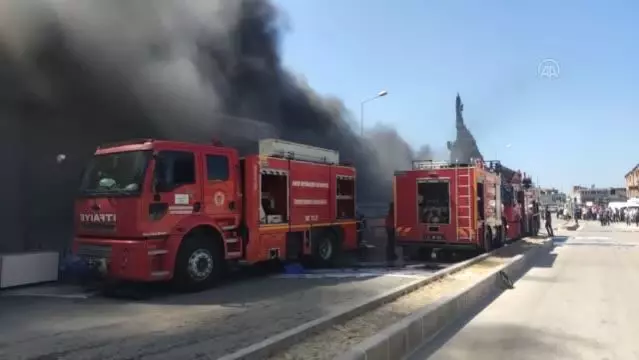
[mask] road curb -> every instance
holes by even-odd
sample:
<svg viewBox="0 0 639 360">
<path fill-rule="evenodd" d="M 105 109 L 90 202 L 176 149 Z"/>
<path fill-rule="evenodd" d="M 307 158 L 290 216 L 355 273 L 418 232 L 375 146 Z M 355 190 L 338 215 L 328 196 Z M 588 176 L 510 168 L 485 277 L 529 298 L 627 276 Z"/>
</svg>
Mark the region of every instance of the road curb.
<svg viewBox="0 0 639 360">
<path fill-rule="evenodd" d="M 481 280 L 473 284 L 453 295 L 443 297 L 360 343 L 347 352 L 337 357 L 336 360 L 365 360 L 369 359 L 384 360 L 395 360 L 404 358 L 431 340 L 444 328 L 489 298 L 496 297 L 507 288 L 502 277 L 504 272 L 510 280 L 515 281 L 525 274 L 534 259 L 553 248 L 553 239 L 548 239 L 543 244 L 515 257 L 511 260 L 486 276 Z"/>
<path fill-rule="evenodd" d="M 255 360 L 267 358 L 273 354 L 278 352 L 291 346 L 312 334 L 326 329 L 337 323 L 343 322 L 394 300 L 419 288 L 423 287 L 444 277 L 462 270 L 493 255 L 493 251 L 459 263 L 438 271 L 426 278 L 417 280 L 408 284 L 397 287 L 377 296 L 370 300 L 365 301 L 352 307 L 336 311 L 330 314 L 312 321 L 303 324 L 294 328 L 278 334 L 228 355 L 226 355 L 217 360 Z"/>
</svg>

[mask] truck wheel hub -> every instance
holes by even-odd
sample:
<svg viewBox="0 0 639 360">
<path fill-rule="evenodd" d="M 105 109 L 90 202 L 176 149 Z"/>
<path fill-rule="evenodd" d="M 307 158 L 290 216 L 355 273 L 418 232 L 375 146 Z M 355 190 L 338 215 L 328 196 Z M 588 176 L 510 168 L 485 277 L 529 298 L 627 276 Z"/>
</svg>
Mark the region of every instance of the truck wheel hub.
<svg viewBox="0 0 639 360">
<path fill-rule="evenodd" d="M 332 255 L 332 242 L 328 239 L 324 239 L 319 245 L 318 249 L 320 257 L 325 260 L 329 259 Z"/>
<path fill-rule="evenodd" d="M 198 280 L 203 280 L 207 278 L 212 272 L 214 264 L 213 258 L 209 251 L 204 249 L 200 249 L 193 252 L 190 257 L 188 263 L 188 269 L 189 273 L 193 279 Z"/>
</svg>

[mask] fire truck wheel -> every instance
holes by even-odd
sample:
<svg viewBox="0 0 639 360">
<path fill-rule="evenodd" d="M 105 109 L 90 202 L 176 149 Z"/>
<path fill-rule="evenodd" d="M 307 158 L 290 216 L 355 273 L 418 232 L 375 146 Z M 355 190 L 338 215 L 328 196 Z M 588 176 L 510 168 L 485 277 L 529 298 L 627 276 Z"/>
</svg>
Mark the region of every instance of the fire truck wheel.
<svg viewBox="0 0 639 360">
<path fill-rule="evenodd" d="M 492 250 L 493 246 L 493 239 L 492 232 L 490 228 L 488 228 L 484 233 L 484 238 L 483 249 L 481 249 L 485 252 L 489 252 Z"/>
<path fill-rule="evenodd" d="M 433 249 L 431 248 L 424 247 L 420 247 L 416 252 L 415 256 L 414 254 L 414 259 L 418 261 L 431 261 L 432 257 Z"/>
<path fill-rule="evenodd" d="M 503 246 L 505 242 L 505 229 L 502 227 L 498 227 L 497 231 L 497 235 L 495 237 L 495 243 L 494 248 L 499 248 Z"/>
<path fill-rule="evenodd" d="M 196 234 L 185 239 L 181 245 L 177 255 L 175 267 L 174 284 L 179 290 L 186 291 L 199 291 L 212 286 L 221 278 L 224 266 L 224 261 L 222 253 L 215 245 L 214 240 L 200 234 Z"/>
<path fill-rule="evenodd" d="M 317 266 L 326 267 L 335 265 L 340 252 L 339 243 L 333 231 L 328 230 L 323 232 L 321 236 L 313 243 L 313 259 Z"/>
<path fill-rule="evenodd" d="M 453 251 L 452 251 L 448 249 L 439 249 L 436 253 L 436 257 L 438 261 L 447 262 L 448 262 L 452 261 L 454 256 Z"/>
</svg>

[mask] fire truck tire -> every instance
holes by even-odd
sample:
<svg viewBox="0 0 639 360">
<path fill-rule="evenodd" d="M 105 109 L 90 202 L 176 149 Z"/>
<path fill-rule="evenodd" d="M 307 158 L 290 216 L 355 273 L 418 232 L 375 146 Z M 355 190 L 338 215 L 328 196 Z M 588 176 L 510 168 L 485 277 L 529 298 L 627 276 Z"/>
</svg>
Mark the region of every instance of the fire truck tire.
<svg viewBox="0 0 639 360">
<path fill-rule="evenodd" d="M 217 246 L 215 240 L 204 234 L 194 234 L 186 237 L 183 241 L 180 247 L 176 258 L 173 282 L 174 286 L 180 291 L 189 292 L 200 291 L 208 288 L 216 284 L 221 278 L 224 272 L 224 259 L 222 250 Z"/>
<path fill-rule="evenodd" d="M 331 267 L 337 265 L 341 250 L 340 244 L 334 231 L 326 229 L 328 230 L 322 232 L 320 237 L 313 241 L 312 260 L 315 266 L 322 267 Z"/>
<path fill-rule="evenodd" d="M 504 227 L 502 226 L 501 226 L 497 228 L 497 235 L 495 238 L 495 248 L 500 248 L 505 244 L 506 236 L 506 231 Z"/>
<path fill-rule="evenodd" d="M 492 230 L 488 227 L 484 232 L 484 237 L 482 247 L 482 252 L 489 252 L 492 250 L 493 246 L 493 239 Z"/>
<path fill-rule="evenodd" d="M 432 260 L 432 256 L 433 250 L 432 248 L 425 247 L 421 247 L 419 248 L 418 248 L 414 255 L 414 260 L 421 261 L 428 261 Z"/>
<path fill-rule="evenodd" d="M 449 249 L 439 249 L 436 253 L 436 257 L 438 261 L 447 262 L 453 261 L 452 260 L 454 256 L 453 251 Z"/>
</svg>

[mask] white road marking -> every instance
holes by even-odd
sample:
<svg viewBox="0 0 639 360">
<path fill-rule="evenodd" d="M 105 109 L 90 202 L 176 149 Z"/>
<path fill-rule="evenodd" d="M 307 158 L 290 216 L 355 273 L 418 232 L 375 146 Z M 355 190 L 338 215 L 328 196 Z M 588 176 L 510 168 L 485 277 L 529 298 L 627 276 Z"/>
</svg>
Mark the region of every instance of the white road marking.
<svg viewBox="0 0 639 360">
<path fill-rule="evenodd" d="M 594 236 L 578 236 L 573 238 L 576 240 L 608 240 L 612 239 L 610 237 Z"/>
</svg>

